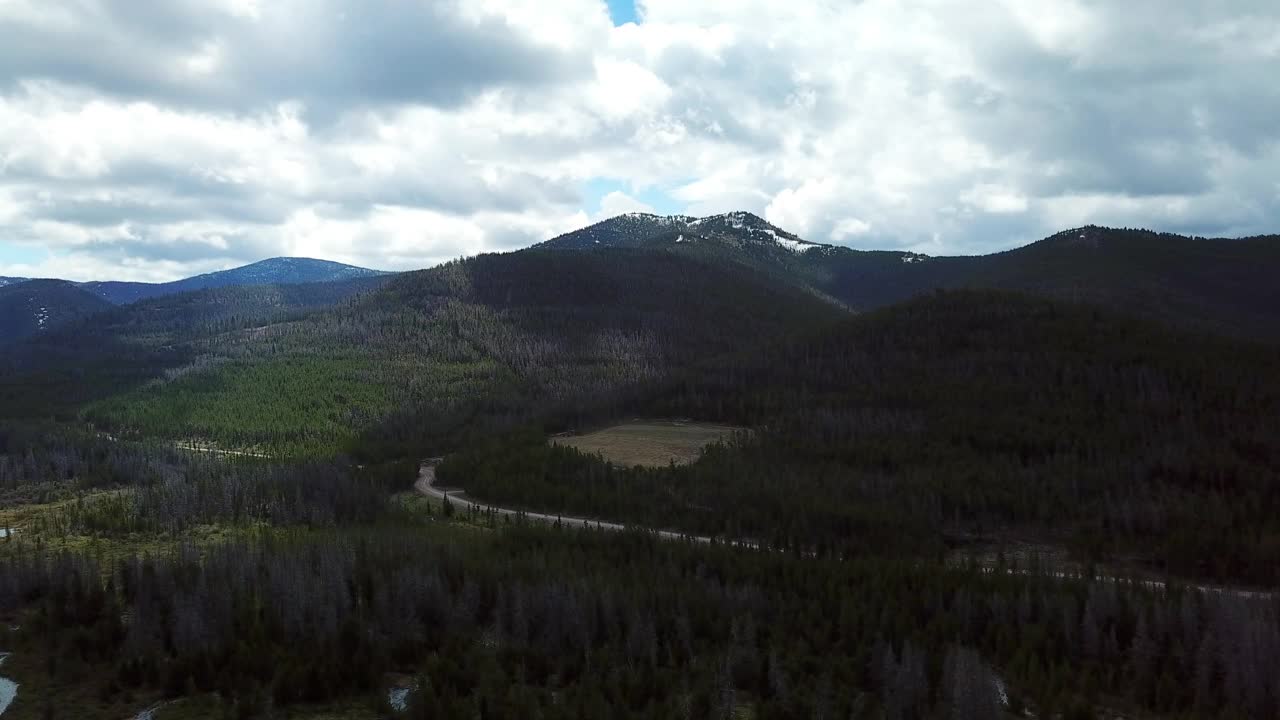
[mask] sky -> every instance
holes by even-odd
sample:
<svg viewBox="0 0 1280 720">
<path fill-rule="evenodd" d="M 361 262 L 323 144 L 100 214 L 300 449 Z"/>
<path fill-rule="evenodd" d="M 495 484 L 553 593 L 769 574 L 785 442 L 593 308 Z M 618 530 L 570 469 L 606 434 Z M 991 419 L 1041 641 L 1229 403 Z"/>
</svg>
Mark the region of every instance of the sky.
<svg viewBox="0 0 1280 720">
<path fill-rule="evenodd" d="M 388 270 L 420 268 L 475 253 L 516 249 L 618 213 L 636 211 L 701 215 L 746 209 L 812 241 L 940 254 L 976 254 L 1006 249 L 1089 222 L 1221 237 L 1280 232 L 1280 5 L 1271 0 L 991 0 L 386 0 L 60 0 L 0 0 L 0 275 L 162 281 L 282 255 L 317 257 Z"/>
</svg>

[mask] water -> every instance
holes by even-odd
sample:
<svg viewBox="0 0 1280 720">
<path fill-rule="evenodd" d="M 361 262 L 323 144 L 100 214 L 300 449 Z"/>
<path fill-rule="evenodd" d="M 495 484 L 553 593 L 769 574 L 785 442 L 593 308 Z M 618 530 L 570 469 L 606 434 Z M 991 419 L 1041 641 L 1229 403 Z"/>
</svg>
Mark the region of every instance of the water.
<svg viewBox="0 0 1280 720">
<path fill-rule="evenodd" d="M 139 712 L 132 720 L 154 720 L 155 714 L 156 711 L 171 703 L 159 702 Z"/>
<path fill-rule="evenodd" d="M 8 678 L 0 677 L 0 715 L 3 715 L 16 697 L 18 688 L 17 684 Z M 0 653 L 0 665 L 1 667 L 8 656 L 8 653 Z"/>
<path fill-rule="evenodd" d="M 410 692 L 410 688 L 393 688 L 388 691 L 388 702 L 391 707 L 398 712 L 402 712 L 407 709 L 408 704 L 407 702 Z"/>
</svg>

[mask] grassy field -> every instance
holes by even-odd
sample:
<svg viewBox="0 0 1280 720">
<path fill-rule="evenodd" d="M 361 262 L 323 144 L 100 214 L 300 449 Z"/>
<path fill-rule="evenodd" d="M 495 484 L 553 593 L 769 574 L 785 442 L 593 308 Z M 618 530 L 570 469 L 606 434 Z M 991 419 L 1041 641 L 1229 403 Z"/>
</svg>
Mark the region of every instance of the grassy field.
<svg viewBox="0 0 1280 720">
<path fill-rule="evenodd" d="M 698 459 L 703 448 L 730 435 L 741 428 L 721 425 L 667 421 L 633 421 L 582 435 L 553 438 L 554 443 L 575 448 L 585 453 L 599 454 L 614 465 L 627 466 L 638 465 L 652 467 L 665 466 L 672 462 L 682 465 Z"/>
</svg>

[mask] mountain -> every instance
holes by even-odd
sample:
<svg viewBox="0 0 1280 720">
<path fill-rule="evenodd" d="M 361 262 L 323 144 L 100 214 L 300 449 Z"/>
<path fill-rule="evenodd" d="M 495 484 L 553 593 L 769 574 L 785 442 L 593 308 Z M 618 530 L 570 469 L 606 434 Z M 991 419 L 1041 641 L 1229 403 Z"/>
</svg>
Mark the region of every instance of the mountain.
<svg viewBox="0 0 1280 720">
<path fill-rule="evenodd" d="M 340 449 L 370 458 L 426 456 L 446 451 L 462 437 L 549 418 L 571 423 L 586 409 L 614 408 L 647 383 L 664 381 L 700 360 L 832 321 L 844 312 L 801 288 L 742 268 L 647 248 L 613 248 L 568 254 L 538 249 L 479 257 L 387 278 L 384 286 L 331 307 L 248 321 L 237 314 L 184 331 L 184 314 L 171 311 L 176 300 L 203 296 L 183 295 L 121 307 L 109 314 L 109 330 L 91 343 L 74 334 L 48 339 L 37 359 L 62 351 L 66 367 L 119 368 L 119 376 L 89 383 L 77 379 L 57 397 L 74 397 L 82 386 L 116 388 L 109 398 L 92 392 L 86 415 L 96 426 L 118 433 L 183 439 L 197 437 L 227 447 L 270 449 L 283 455 L 330 454 Z M 37 382 L 14 377 L 10 405 L 19 405 L 21 389 Z M 54 369 L 44 360 L 26 365 L 32 375 L 45 377 Z M 107 356 L 88 363 L 81 353 L 96 353 L 108 347 Z"/>
<path fill-rule="evenodd" d="M 666 217 L 635 213 L 616 217 L 544 242 L 539 247 L 556 250 L 578 250 L 590 247 L 650 247 L 701 257 L 709 261 L 735 263 L 799 284 L 857 311 L 869 311 L 940 289 L 979 288 L 1023 291 L 1074 302 L 1086 302 L 1177 325 L 1255 339 L 1280 340 L 1280 270 L 1280 235 L 1235 239 L 1210 239 L 1139 230 L 1087 226 L 1064 231 L 1021 248 L 983 256 L 936 257 L 903 251 L 866 251 L 806 241 L 750 213 L 736 212 L 699 219 L 686 216 Z"/>
<path fill-rule="evenodd" d="M 813 250 L 828 249 L 833 246 L 806 241 L 751 213 L 739 211 L 702 218 L 678 215 L 662 216 L 645 213 L 630 213 L 614 217 L 541 243 L 535 247 L 554 250 L 583 249 L 599 247 L 637 247 L 685 244 L 712 243 L 745 252 L 783 257 L 777 251 L 798 255 Z"/>
<path fill-rule="evenodd" d="M 114 304 L 132 303 L 143 299 L 217 287 L 249 285 L 280 285 L 325 282 L 380 276 L 388 273 L 329 261 L 305 258 L 279 257 L 228 270 L 204 274 L 172 282 L 159 284 L 111 281 L 83 283 L 83 287 Z"/>
<path fill-rule="evenodd" d="M 489 254 L 419 272 L 334 283 L 211 288 L 124 305 L 31 337 L 14 351 L 39 351 L 17 373 L 0 358 L 0 606 L 16 717 L 118 718 L 163 697 L 182 701 L 192 713 L 255 716 L 386 706 L 388 683 L 411 683 L 411 716 L 561 717 L 1053 717 L 1193 717 L 1205 707 L 1225 717 L 1270 717 L 1279 693 L 1280 631 L 1269 592 L 1280 580 L 1280 349 L 1172 328 L 1026 293 L 945 291 L 856 316 L 814 296 L 823 268 L 787 261 L 843 251 L 815 247 L 799 252 L 726 222 L 724 228 L 664 230 L 638 246 Z M 748 428 L 684 467 L 622 468 L 547 440 L 547 434 L 638 417 L 709 419 Z M 486 509 L 485 504 L 760 541 L 760 549 L 537 524 Z M 444 456 L 437 478 L 472 495 L 439 502 L 410 494 L 423 458 Z M 1263 592 L 1207 591 L 1193 582 L 1247 583 Z M 927 267 L 933 261 L 849 252 L 853 257 Z M 343 298 L 323 293 L 370 283 Z"/>
<path fill-rule="evenodd" d="M 15 284 L 24 282 L 28 280 L 28 278 L 9 277 L 0 277 L 0 288 Z"/>
<path fill-rule="evenodd" d="M 46 322 L 47 331 L 26 335 L 25 339 L 0 348 L 0 417 L 26 418 L 35 413 L 71 414 L 89 400 L 127 391 L 131 387 L 161 377 L 171 378 L 209 366 L 209 360 L 235 354 L 246 342 L 268 338 L 313 314 L 375 291 L 396 276 L 379 275 L 345 280 L 287 285 L 227 286 L 152 298 L 125 305 L 113 305 L 69 282 L 42 280 L 0 289 L 0 298 L 8 294 L 24 297 L 19 288 L 52 286 L 87 304 L 84 311 L 62 323 Z M 57 306 L 50 301 L 40 307 Z"/>
<path fill-rule="evenodd" d="M 32 335 L 45 332 L 112 307 L 109 303 L 70 282 L 58 280 L 31 280 L 15 284 L 0 286 L 0 345 Z"/>
<path fill-rule="evenodd" d="M 870 309 L 895 303 L 941 288 L 985 288 L 1023 291 L 1074 302 L 1105 306 L 1171 324 L 1267 341 L 1280 340 L 1280 286 L 1272 280 L 1280 273 L 1280 235 L 1235 239 L 1205 239 L 1149 231 L 1089 226 L 1068 230 L 1021 248 L 985 256 L 963 257 L 910 256 L 891 253 L 840 252 L 826 259 L 829 292 L 856 309 Z"/>
<path fill-rule="evenodd" d="M 639 247 L 657 235 L 668 231 L 686 229 L 688 223 L 697 219 L 689 216 L 662 216 L 646 213 L 626 213 L 559 236 L 534 246 L 546 249 L 560 250 L 569 249 L 590 249 L 596 247 Z"/>
</svg>

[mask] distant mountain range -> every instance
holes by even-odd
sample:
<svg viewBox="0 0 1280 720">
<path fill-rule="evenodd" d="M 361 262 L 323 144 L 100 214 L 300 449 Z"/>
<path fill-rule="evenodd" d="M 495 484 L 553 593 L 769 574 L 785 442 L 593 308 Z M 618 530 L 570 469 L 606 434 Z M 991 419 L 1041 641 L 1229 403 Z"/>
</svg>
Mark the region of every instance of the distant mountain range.
<svg viewBox="0 0 1280 720">
<path fill-rule="evenodd" d="M 248 285 L 297 284 L 346 280 L 383 275 L 388 273 L 329 261 L 305 258 L 281 257 L 261 261 L 237 268 L 204 274 L 168 283 L 106 282 L 83 282 L 82 287 L 114 304 L 126 304 L 149 298 L 211 288 Z"/>
<path fill-rule="evenodd" d="M 1180 326 L 1269 341 L 1280 339 L 1280 284 L 1273 280 L 1280 271 L 1280 236 L 1209 240 L 1148 231 L 1089 226 L 1068 230 L 1020 248 L 984 256 L 937 257 L 906 251 L 867 251 L 808 241 L 748 212 L 734 212 L 702 218 L 629 212 L 537 244 L 527 252 L 594 252 L 624 263 L 634 256 L 615 253 L 619 249 L 679 254 L 707 264 L 722 264 L 766 275 L 773 281 L 796 286 L 826 301 L 860 313 L 938 290 L 972 288 L 1012 290 L 1115 308 L 1125 313 Z M 104 308 L 193 291 L 256 285 L 290 285 L 379 278 L 387 273 L 328 261 L 300 258 L 274 258 L 238 268 L 165 283 L 33 281 L 20 278 L 0 278 L 5 315 L 0 342 L 35 333 Z M 310 303 L 296 292 L 289 303 Z M 275 302 L 272 295 L 262 295 L 262 302 Z"/>
<path fill-rule="evenodd" d="M 250 286 L 293 285 L 355 281 L 391 275 L 385 272 L 317 259 L 283 257 L 269 259 L 233 269 L 204 274 L 168 283 L 151 283 L 104 281 L 77 283 L 71 281 L 0 277 L 0 343 L 25 337 L 116 306 L 193 291 Z M 333 293 L 318 291 L 318 297 L 331 297 Z"/>
</svg>

